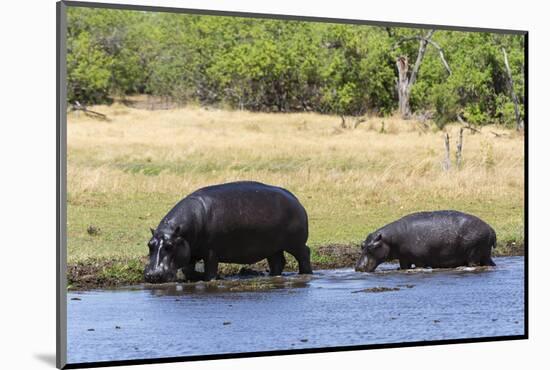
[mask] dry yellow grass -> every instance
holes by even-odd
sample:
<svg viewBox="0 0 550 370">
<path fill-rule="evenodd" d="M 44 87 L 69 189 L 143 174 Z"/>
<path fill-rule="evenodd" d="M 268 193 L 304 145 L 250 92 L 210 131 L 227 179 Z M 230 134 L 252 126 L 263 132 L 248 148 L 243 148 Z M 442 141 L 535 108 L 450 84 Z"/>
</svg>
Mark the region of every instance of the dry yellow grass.
<svg viewBox="0 0 550 370">
<path fill-rule="evenodd" d="M 115 104 L 90 108 L 108 115 L 110 121 L 99 121 L 78 113 L 69 113 L 68 120 L 69 260 L 80 260 L 89 257 L 138 256 L 146 253 L 145 245 L 149 226 L 154 226 L 173 204 L 191 191 L 206 185 L 237 180 L 256 180 L 288 188 L 299 197 L 310 215 L 310 245 L 314 247 L 330 243 L 357 243 L 371 230 L 412 211 L 453 208 L 479 215 L 494 226 L 501 241 L 523 242 L 524 138 L 521 134 L 495 127 L 484 127 L 480 135 L 464 131 L 463 166 L 459 171 L 453 163 L 459 125 L 450 125 L 445 130 L 450 133 L 453 168 L 447 172 L 442 169 L 444 155 L 443 132 L 396 118 L 369 118 L 355 129 L 340 129 L 340 118 L 310 113 L 276 114 L 217 110 L 192 107 L 158 111 L 139 110 Z M 90 225 L 98 226 L 102 232 L 95 236 L 88 235 L 85 228 Z M 504 134 L 498 138 L 489 131 Z"/>
</svg>

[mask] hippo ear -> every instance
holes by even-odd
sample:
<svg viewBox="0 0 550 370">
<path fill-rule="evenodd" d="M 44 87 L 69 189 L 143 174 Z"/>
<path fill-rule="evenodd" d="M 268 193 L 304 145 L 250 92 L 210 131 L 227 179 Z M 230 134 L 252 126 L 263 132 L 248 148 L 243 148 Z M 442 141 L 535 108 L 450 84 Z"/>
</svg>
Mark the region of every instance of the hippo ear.
<svg viewBox="0 0 550 370">
<path fill-rule="evenodd" d="M 181 228 L 179 225 L 175 228 L 174 233 L 176 236 L 180 234 L 181 232 Z"/>
<path fill-rule="evenodd" d="M 382 246 L 381 239 L 382 241 L 382 236 L 381 234 L 377 234 L 372 240 L 368 247 L 367 246 L 368 250 L 373 250 Z"/>
<path fill-rule="evenodd" d="M 155 230 L 152 228 L 150 228 L 150 229 L 152 236 L 154 236 Z"/>
</svg>

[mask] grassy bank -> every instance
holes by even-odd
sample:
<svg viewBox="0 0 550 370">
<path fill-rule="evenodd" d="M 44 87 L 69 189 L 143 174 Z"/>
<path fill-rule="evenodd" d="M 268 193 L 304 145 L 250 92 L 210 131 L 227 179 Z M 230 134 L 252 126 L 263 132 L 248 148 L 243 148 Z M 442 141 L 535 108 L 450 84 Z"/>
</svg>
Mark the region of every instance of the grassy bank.
<svg viewBox="0 0 550 370">
<path fill-rule="evenodd" d="M 455 209 L 478 215 L 494 226 L 499 242 L 496 254 L 521 254 L 523 242 L 524 197 L 523 135 L 496 127 L 484 127 L 481 133 L 464 132 L 463 165 L 459 171 L 455 166 L 448 172 L 441 169 L 444 156 L 443 132 L 412 121 L 402 121 L 396 118 L 369 118 L 353 130 L 340 128 L 340 118 L 307 113 L 287 114 L 271 114 L 186 108 L 152 111 L 115 104 L 90 108 L 107 115 L 108 120 L 98 120 L 81 113 L 70 113 L 68 119 L 68 246 L 69 280 L 74 287 L 89 281 L 91 285 L 123 284 L 140 281 L 149 232 L 176 202 L 197 188 L 211 184 L 237 180 L 255 180 L 286 187 L 298 196 L 307 210 L 310 218 L 310 236 L 308 244 L 313 249 L 313 265 L 334 267 L 347 263 L 346 248 L 356 246 L 370 231 L 411 212 L 420 210 Z M 451 136 L 452 152 L 458 135 L 458 125 L 446 127 Z"/>
</svg>

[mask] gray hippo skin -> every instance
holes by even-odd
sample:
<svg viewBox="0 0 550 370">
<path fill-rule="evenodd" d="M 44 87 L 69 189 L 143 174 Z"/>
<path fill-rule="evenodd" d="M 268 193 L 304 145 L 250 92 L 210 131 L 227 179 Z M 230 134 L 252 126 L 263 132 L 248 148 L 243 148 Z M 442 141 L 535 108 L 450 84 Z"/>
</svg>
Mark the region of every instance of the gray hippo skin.
<svg viewBox="0 0 550 370">
<path fill-rule="evenodd" d="M 294 256 L 298 262 L 300 273 L 311 274 L 310 251 L 306 244 L 308 236 L 308 218 L 305 210 L 296 197 L 285 189 L 256 182 L 234 182 L 202 188 L 182 199 L 160 222 L 157 228 L 152 230 L 152 237 L 149 242 L 149 262 L 145 269 L 144 276 L 147 282 L 157 283 L 175 280 L 177 269 L 182 268 L 187 280 L 208 280 L 217 278 L 218 262 L 244 264 L 251 264 L 267 258 L 271 275 L 281 275 L 285 265 L 284 250 Z M 195 273 L 195 263 L 200 260 L 204 261 L 204 274 Z"/>
<path fill-rule="evenodd" d="M 448 210 L 444 211 L 422 212 L 410 214 L 371 233 L 361 245 L 362 253 L 356 265 L 356 271 L 371 272 L 382 262 L 393 259 L 399 259 L 400 269 L 410 269 L 414 263 L 416 267 L 449 268 L 461 266 L 495 266 L 491 258 L 491 249 L 496 246 L 496 234 L 492 227 L 477 217 L 461 212 Z"/>
</svg>

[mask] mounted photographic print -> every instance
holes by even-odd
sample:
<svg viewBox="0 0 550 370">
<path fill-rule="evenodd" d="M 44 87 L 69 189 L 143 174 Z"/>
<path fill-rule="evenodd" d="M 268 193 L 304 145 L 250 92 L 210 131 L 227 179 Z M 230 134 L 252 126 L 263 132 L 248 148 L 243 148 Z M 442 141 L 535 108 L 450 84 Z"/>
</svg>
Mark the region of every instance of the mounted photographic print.
<svg viewBox="0 0 550 370">
<path fill-rule="evenodd" d="M 58 12 L 58 368 L 68 368 L 363 349 L 527 338 L 527 227 L 526 213 L 527 81 L 527 32 L 409 24 L 105 4 L 60 2 Z"/>
</svg>

